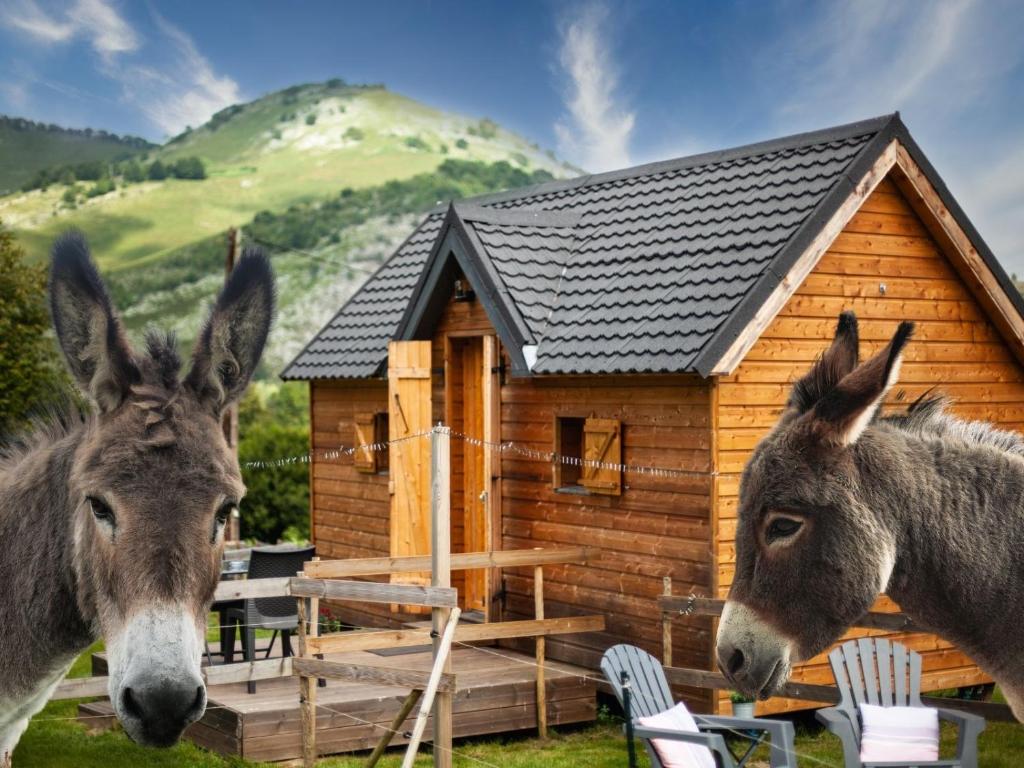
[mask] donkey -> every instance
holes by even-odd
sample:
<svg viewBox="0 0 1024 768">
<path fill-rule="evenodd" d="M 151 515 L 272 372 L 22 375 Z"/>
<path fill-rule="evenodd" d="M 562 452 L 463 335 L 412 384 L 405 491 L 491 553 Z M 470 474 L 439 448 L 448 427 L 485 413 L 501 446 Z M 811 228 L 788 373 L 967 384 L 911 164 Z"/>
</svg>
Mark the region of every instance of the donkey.
<svg viewBox="0 0 1024 768">
<path fill-rule="evenodd" d="M 902 322 L 888 345 L 874 357 L 859 365 L 857 322 L 853 313 L 841 314 L 833 342 L 807 374 L 797 381 L 778 423 L 756 448 L 743 472 L 740 491 L 736 573 L 717 633 L 717 665 L 737 689 L 763 699 L 775 694 L 787 679 L 793 663 L 821 653 L 870 608 L 880 591 L 889 594 L 916 623 L 958 645 L 998 682 L 1018 719 L 1024 717 L 1024 638 L 1017 624 L 1024 610 L 1024 440 L 980 422 L 963 421 L 944 412 L 941 399 L 921 401 L 902 416 L 878 417 L 878 409 L 898 377 L 903 352 L 914 326 Z"/>
<path fill-rule="evenodd" d="M 1 765 L 10 765 L 11 755 L 31 717 L 42 708 L 78 654 L 102 637 L 109 655 L 109 697 L 127 735 L 142 745 L 169 747 L 206 709 L 206 690 L 199 671 L 208 611 L 218 581 L 226 521 L 245 493 L 238 464 L 220 427 L 223 410 L 241 396 L 259 361 L 274 313 L 275 289 L 269 261 L 258 251 L 246 251 L 224 286 L 196 342 L 189 372 L 179 381 L 180 360 L 171 334 L 147 333 L 145 353 L 134 353 L 81 235 L 70 232 L 54 245 L 49 289 L 53 325 L 72 376 L 94 407 L 92 415 L 67 416 L 38 424 L 34 434 L 0 448 L 0 745 Z"/>
</svg>

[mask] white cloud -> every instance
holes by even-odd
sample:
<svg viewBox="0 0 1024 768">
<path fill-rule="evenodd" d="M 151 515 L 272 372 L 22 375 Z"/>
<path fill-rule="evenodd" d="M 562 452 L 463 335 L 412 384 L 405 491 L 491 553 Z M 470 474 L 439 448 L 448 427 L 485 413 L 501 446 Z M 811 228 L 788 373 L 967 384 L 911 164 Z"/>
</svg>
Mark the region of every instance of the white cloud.
<svg viewBox="0 0 1024 768">
<path fill-rule="evenodd" d="M 561 35 L 560 64 L 569 80 L 566 97 L 567 114 L 554 125 L 561 151 L 588 170 L 597 171 L 630 166 L 629 144 L 635 121 L 634 113 L 620 104 L 617 93 L 618 73 L 612 54 L 606 26 L 609 9 L 600 1 L 577 7 L 572 17 L 564 19 L 560 31 Z"/>
<path fill-rule="evenodd" d="M 113 0 L 75 0 L 60 13 L 48 13 L 34 0 L 13 0 L 10 4 L 0 7 L 0 24 L 27 33 L 29 37 L 47 45 L 66 43 L 79 39 L 86 41 L 99 57 L 99 71 L 120 85 L 123 100 L 139 108 L 153 124 L 167 135 L 175 135 L 186 127 L 203 124 L 213 113 L 242 99 L 239 87 L 231 77 L 218 75 L 187 34 L 152 10 L 157 39 L 146 44 L 142 36 L 121 14 Z"/>
<path fill-rule="evenodd" d="M 1024 218 L 1024 137 L 1015 129 L 1019 122 L 1005 118 L 1019 101 L 1019 80 L 1024 59 L 1024 17 L 1014 0 L 953 0 L 925 3 L 862 0 L 821 6 L 822 10 L 766 51 L 762 60 L 765 91 L 775 105 L 773 117 L 779 132 L 805 130 L 899 110 L 910 129 L 1006 268 L 1024 274 L 1024 235 L 1019 225 Z"/>
<path fill-rule="evenodd" d="M 7 27 L 27 34 L 32 37 L 45 42 L 62 42 L 71 38 L 75 33 L 74 25 L 68 22 L 52 18 L 33 0 L 13 0 L 0 8 L 0 23 Z"/>
</svg>

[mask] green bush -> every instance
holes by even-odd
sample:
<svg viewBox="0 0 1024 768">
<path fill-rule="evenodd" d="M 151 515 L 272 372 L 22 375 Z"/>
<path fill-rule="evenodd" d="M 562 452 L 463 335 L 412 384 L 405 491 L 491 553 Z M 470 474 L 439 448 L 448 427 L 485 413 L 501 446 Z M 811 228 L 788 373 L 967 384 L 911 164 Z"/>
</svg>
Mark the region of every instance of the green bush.
<svg viewBox="0 0 1024 768">
<path fill-rule="evenodd" d="M 201 180 L 206 178 L 206 172 L 204 162 L 198 157 L 191 156 L 178 159 L 170 170 L 172 174 L 175 178 L 189 180 Z"/>
<path fill-rule="evenodd" d="M 306 116 L 305 121 L 306 125 L 312 126 L 316 123 L 317 119 L 317 115 L 315 113 L 311 113 Z"/>
<path fill-rule="evenodd" d="M 78 185 L 72 185 L 65 190 L 62 196 L 63 201 L 68 204 L 76 204 L 79 191 Z"/>
<path fill-rule="evenodd" d="M 97 197 L 106 194 L 115 190 L 116 188 L 114 181 L 108 177 L 99 180 L 90 188 L 86 192 L 86 197 L 91 198 Z"/>
<path fill-rule="evenodd" d="M 158 159 L 151 164 L 148 170 L 148 178 L 151 180 L 160 181 L 166 179 L 168 176 L 168 170 L 164 163 Z"/>
<path fill-rule="evenodd" d="M 350 126 L 343 134 L 344 139 L 356 141 L 362 141 L 364 138 L 364 132 L 359 128 L 355 126 Z"/>
<path fill-rule="evenodd" d="M 20 428 L 31 413 L 58 399 L 68 381 L 54 346 L 48 335 L 50 323 L 46 300 L 46 266 L 28 264 L 23 251 L 15 243 L 12 234 L 0 225 L 0 306 L 3 310 L 0 314 L 0 435 Z"/>
<path fill-rule="evenodd" d="M 455 142 L 455 145 L 458 149 L 467 150 L 469 145 L 466 139 L 459 137 Z"/>
<path fill-rule="evenodd" d="M 429 151 L 430 147 L 423 139 L 417 136 L 406 137 L 404 144 L 409 148 L 420 151 Z"/>
<path fill-rule="evenodd" d="M 123 175 L 126 182 L 132 183 L 136 183 L 144 181 L 146 176 L 145 172 L 139 162 L 132 160 L 126 164 L 123 171 Z"/>
<path fill-rule="evenodd" d="M 309 535 L 309 505 L 308 464 L 299 461 L 279 466 L 246 469 L 246 462 L 263 461 L 305 455 L 308 451 L 308 391 L 304 383 L 291 383 L 283 385 L 264 399 L 257 388 L 249 391 L 241 403 L 239 417 L 239 455 L 247 493 L 240 507 L 242 537 L 275 544 L 282 539 L 306 539 Z"/>
</svg>

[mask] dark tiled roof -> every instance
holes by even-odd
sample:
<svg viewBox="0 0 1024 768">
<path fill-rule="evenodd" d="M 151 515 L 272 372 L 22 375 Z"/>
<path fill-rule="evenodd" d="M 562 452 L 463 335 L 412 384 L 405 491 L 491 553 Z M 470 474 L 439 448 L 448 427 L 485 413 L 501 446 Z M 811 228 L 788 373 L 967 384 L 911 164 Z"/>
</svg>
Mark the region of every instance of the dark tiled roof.
<svg viewBox="0 0 1024 768">
<path fill-rule="evenodd" d="M 919 153 L 897 116 L 887 117 L 730 150 L 515 190 L 454 205 L 446 221 L 458 220 L 475 257 L 498 284 L 493 294 L 515 306 L 503 310 L 518 323 L 520 342 L 537 345 L 533 373 L 708 372 L 815 235 L 894 136 Z M 431 213 L 416 231 L 310 343 L 282 375 L 288 379 L 367 377 L 382 373 L 388 338 L 411 337 L 418 292 L 424 291 L 430 258 L 448 258 L 439 248 L 447 227 L 444 210 Z"/>
</svg>

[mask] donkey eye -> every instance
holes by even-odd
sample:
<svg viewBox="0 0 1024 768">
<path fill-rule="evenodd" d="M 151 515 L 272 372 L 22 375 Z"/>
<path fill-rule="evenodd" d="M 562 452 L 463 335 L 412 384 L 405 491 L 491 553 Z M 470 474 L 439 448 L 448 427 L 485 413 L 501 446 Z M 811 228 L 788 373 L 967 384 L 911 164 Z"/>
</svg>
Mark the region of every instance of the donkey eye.
<svg viewBox="0 0 1024 768">
<path fill-rule="evenodd" d="M 228 518 L 237 507 L 237 503 L 232 501 L 224 503 L 217 511 L 216 516 L 217 524 L 221 525 L 225 524 Z"/>
<path fill-rule="evenodd" d="M 115 522 L 115 516 L 113 511 L 108 505 L 98 498 L 90 496 L 86 499 L 90 506 L 92 513 L 97 520 L 113 525 Z"/>
<path fill-rule="evenodd" d="M 769 543 L 779 539 L 791 537 L 797 533 L 803 525 L 802 521 L 793 518 L 785 517 L 776 517 L 769 525 L 766 533 L 766 537 Z"/>
</svg>

